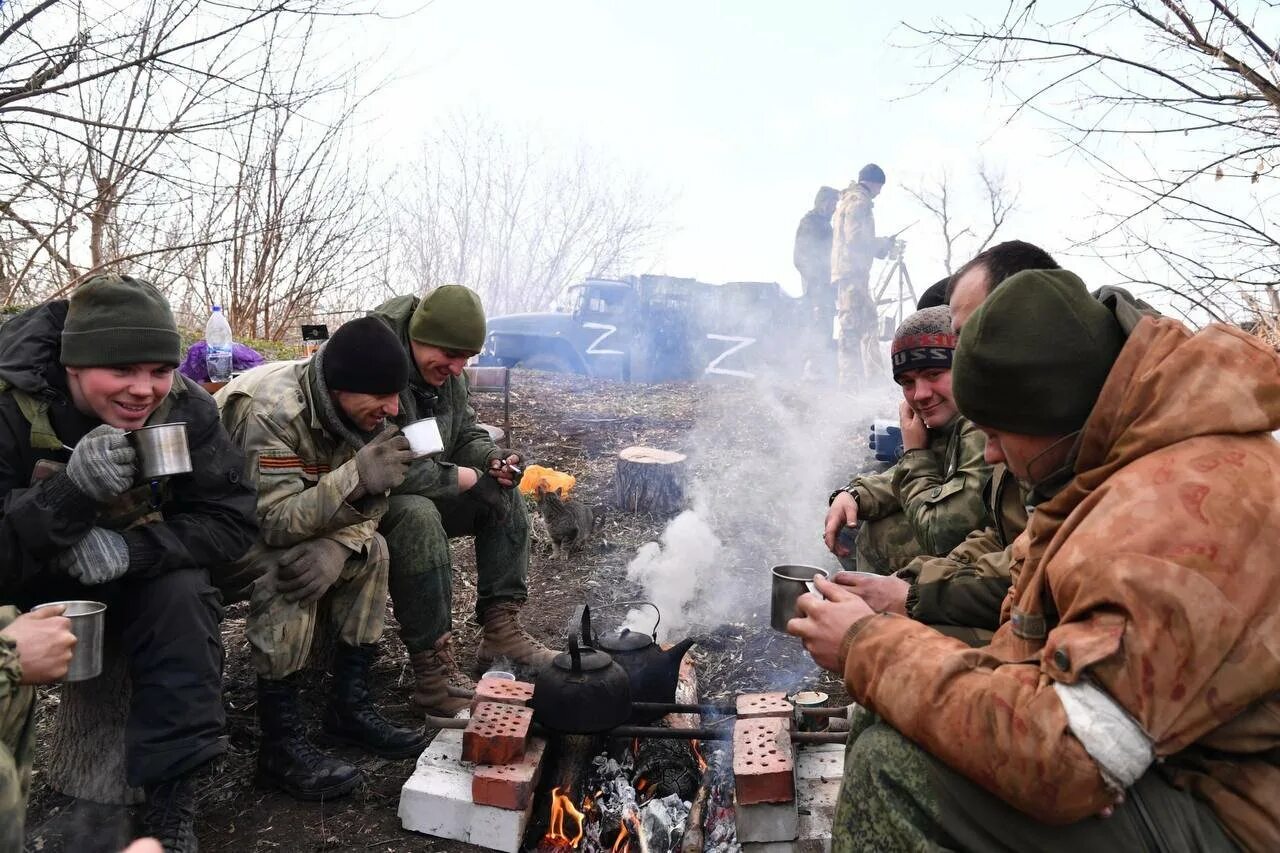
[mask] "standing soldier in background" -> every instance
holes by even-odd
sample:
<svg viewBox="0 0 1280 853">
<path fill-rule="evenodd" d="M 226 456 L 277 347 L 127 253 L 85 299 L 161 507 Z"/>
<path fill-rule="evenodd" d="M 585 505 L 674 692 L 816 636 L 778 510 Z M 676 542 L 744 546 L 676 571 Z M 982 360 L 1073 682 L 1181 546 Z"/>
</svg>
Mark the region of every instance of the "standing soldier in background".
<svg viewBox="0 0 1280 853">
<path fill-rule="evenodd" d="M 870 272 L 874 259 L 886 257 L 894 243 L 893 238 L 876 238 L 873 211 L 875 197 L 879 195 L 886 180 L 883 170 L 875 164 L 868 164 L 861 169 L 855 182 L 841 195 L 834 217 L 831 270 L 837 302 L 838 338 L 838 358 L 841 389 L 852 390 L 883 371 L 877 343 L 876 308 L 870 295 Z"/>
<path fill-rule="evenodd" d="M 798 226 L 794 243 L 793 262 L 801 277 L 805 324 L 812 322 L 815 331 L 813 344 L 806 347 L 811 354 L 811 372 L 823 375 L 831 371 L 835 312 L 835 292 L 832 286 L 831 267 L 833 230 L 831 222 L 839 197 L 839 192 L 832 187 L 822 186 L 816 196 L 813 209 L 804 215 Z"/>
</svg>

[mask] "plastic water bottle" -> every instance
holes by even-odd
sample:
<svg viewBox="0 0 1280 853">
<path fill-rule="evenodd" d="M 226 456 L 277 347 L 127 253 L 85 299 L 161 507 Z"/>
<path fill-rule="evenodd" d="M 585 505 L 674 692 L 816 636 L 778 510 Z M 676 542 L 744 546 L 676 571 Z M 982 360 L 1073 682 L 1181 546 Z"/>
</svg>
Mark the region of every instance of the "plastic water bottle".
<svg viewBox="0 0 1280 853">
<path fill-rule="evenodd" d="M 205 329 L 206 350 L 206 366 L 210 382 L 227 382 L 231 377 L 233 358 L 233 344 L 231 328 L 219 305 L 214 305 Z"/>
</svg>

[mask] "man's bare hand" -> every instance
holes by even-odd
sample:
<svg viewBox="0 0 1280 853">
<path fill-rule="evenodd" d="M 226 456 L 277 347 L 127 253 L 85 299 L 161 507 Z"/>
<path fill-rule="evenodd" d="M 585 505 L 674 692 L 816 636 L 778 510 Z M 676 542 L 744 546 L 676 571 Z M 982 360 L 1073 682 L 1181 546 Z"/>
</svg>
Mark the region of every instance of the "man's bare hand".
<svg viewBox="0 0 1280 853">
<path fill-rule="evenodd" d="M 881 576 L 863 572 L 844 572 L 837 572 L 831 580 L 850 589 L 865 601 L 875 612 L 888 612 L 906 615 L 906 599 L 910 586 L 908 582 L 895 576 Z"/>
<path fill-rule="evenodd" d="M 825 520 L 823 540 L 827 548 L 838 557 L 847 557 L 851 553 L 849 548 L 837 540 L 843 528 L 855 526 L 858 522 L 858 506 L 852 495 L 847 492 L 839 492 L 830 507 Z"/>
<path fill-rule="evenodd" d="M 907 403 L 904 401 L 899 404 L 900 423 L 904 450 L 924 449 L 928 447 L 928 429 L 922 417 Z"/>
<path fill-rule="evenodd" d="M 70 619 L 62 615 L 64 606 L 42 608 L 20 615 L 0 633 L 15 641 L 23 675 L 22 684 L 46 684 L 56 682 L 66 675 L 77 640 L 70 630 Z"/>
<path fill-rule="evenodd" d="M 838 675 L 842 675 L 839 668 L 839 654 L 844 637 L 855 622 L 874 613 L 870 606 L 861 598 L 845 587 L 815 576 L 814 583 L 826 600 L 810 594 L 801 595 L 797 602 L 798 616 L 788 621 L 787 632 L 802 639 L 804 647 L 818 665 Z"/>
</svg>

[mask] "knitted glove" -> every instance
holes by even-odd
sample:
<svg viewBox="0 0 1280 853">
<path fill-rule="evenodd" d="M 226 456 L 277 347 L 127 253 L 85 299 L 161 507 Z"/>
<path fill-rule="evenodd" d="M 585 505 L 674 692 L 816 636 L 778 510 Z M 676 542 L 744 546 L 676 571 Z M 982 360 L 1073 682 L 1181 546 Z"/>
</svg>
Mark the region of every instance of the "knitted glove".
<svg viewBox="0 0 1280 853">
<path fill-rule="evenodd" d="M 306 541 L 289 549 L 279 559 L 279 574 L 278 589 L 287 601 L 309 603 L 320 599 L 337 580 L 347 558 L 351 553 L 345 546 L 331 539 L 319 538 Z"/>
<path fill-rule="evenodd" d="M 483 504 L 489 509 L 493 523 L 499 525 L 505 524 L 507 519 L 508 511 L 503 488 L 494 477 L 481 475 L 477 479 L 476 484 L 465 493 Z"/>
<path fill-rule="evenodd" d="M 81 492 L 99 502 L 105 502 L 125 492 L 132 486 L 137 475 L 136 455 L 124 431 L 109 425 L 103 424 L 87 433 L 76 445 L 66 466 L 66 474 Z"/>
<path fill-rule="evenodd" d="M 118 579 L 128 571 L 129 557 L 127 545 L 122 534 L 94 526 L 85 537 L 59 555 L 58 564 L 72 577 L 85 585 L 97 585 Z"/>
<path fill-rule="evenodd" d="M 393 426 L 388 426 L 355 454 L 356 464 L 361 484 L 369 495 L 380 495 L 397 486 L 404 481 L 410 464 L 415 457 L 407 438 Z"/>
</svg>

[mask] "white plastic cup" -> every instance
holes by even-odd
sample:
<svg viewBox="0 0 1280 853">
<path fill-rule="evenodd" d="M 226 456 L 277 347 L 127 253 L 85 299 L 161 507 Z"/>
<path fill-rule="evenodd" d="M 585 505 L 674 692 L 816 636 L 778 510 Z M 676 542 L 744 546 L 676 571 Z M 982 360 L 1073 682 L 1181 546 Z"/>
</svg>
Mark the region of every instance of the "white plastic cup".
<svg viewBox="0 0 1280 853">
<path fill-rule="evenodd" d="M 436 419 L 432 416 L 414 422 L 404 427 L 402 431 L 415 454 L 419 456 L 429 456 L 443 452 L 444 448 L 442 437 Z"/>
</svg>

